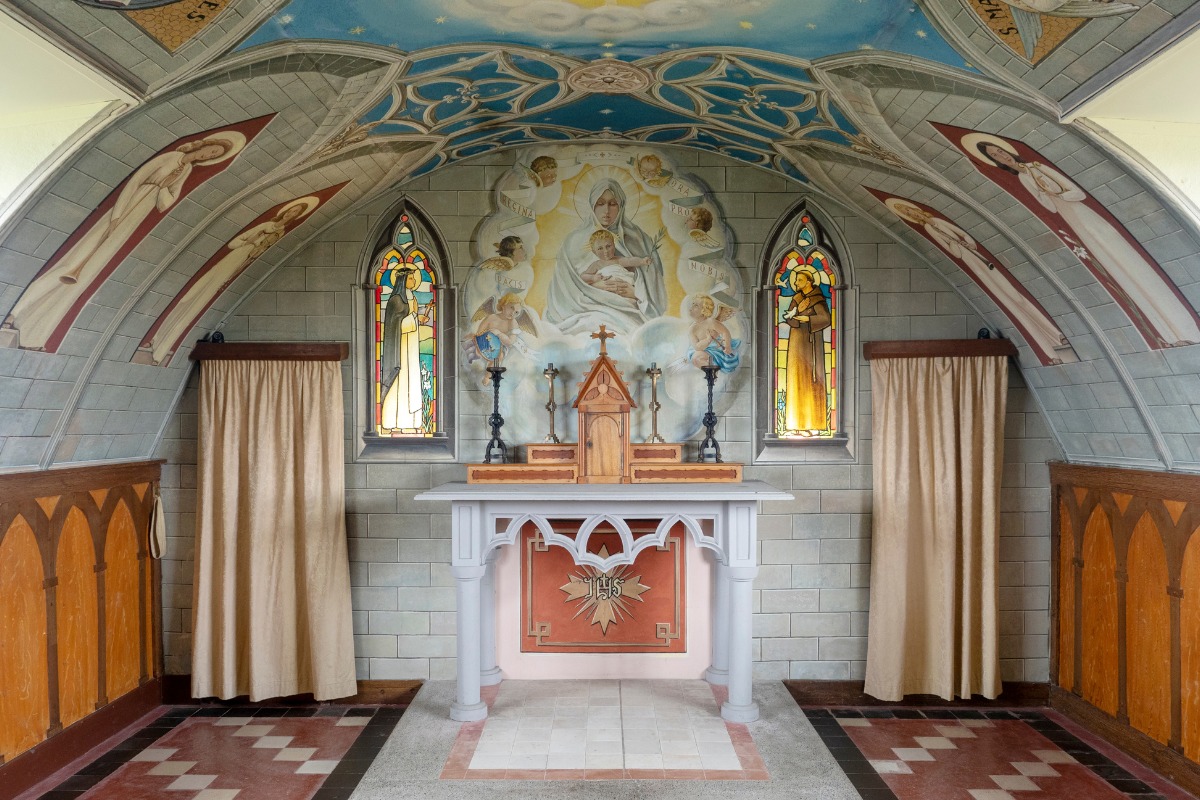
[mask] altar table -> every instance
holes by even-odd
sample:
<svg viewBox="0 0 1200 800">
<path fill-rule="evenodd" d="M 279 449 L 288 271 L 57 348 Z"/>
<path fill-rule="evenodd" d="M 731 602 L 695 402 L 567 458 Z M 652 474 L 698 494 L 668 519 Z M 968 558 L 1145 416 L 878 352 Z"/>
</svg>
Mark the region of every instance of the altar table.
<svg viewBox="0 0 1200 800">
<path fill-rule="evenodd" d="M 607 571 L 620 564 L 632 564 L 641 550 L 662 546 L 671 528 L 681 523 L 698 546 L 713 551 L 717 564 L 714 596 L 711 665 L 704 675 L 709 682 L 728 686 L 728 700 L 722 705 L 722 716 L 733 723 L 756 721 L 759 710 L 752 696 L 752 583 L 758 571 L 756 522 L 760 501 L 791 500 L 793 495 L 756 480 L 737 483 L 701 484 L 563 484 L 557 485 L 448 483 L 417 495 L 416 500 L 450 501 L 452 512 L 452 573 L 457 585 L 457 689 L 450 716 L 457 721 L 473 721 L 487 718 L 487 705 L 481 700 L 480 687 L 501 681 L 496 661 L 494 558 L 501 546 L 517 543 L 524 525 L 534 523 L 547 543 L 566 548 L 576 563 Z M 587 540 L 592 531 L 605 522 L 618 532 L 623 548 L 605 558 L 587 551 Z M 660 520 L 654 534 L 635 538 L 625 520 Z M 574 538 L 560 533 L 564 520 L 578 527 Z"/>
</svg>

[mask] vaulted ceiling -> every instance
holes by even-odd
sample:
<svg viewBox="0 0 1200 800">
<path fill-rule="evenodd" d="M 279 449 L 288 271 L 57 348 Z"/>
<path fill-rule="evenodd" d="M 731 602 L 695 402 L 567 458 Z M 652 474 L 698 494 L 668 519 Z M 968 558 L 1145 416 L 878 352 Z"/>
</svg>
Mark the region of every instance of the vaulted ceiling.
<svg viewBox="0 0 1200 800">
<path fill-rule="evenodd" d="M 1197 374 L 1200 356 L 1161 319 L 1191 314 L 1200 303 L 1200 236 L 1194 216 L 1169 185 L 1085 122 L 1063 124 L 1062 117 L 1200 22 L 1200 3 L 1165 0 L 805 0 L 351 0 L 10 0 L 17 17 L 139 100 L 60 151 L 0 230 L 0 381 L 36 381 L 52 374 L 51 397 L 6 401 L 28 430 L 0 430 L 0 469 L 77 460 L 61 443 L 87 424 L 84 410 L 122 402 L 114 387 L 134 387 L 158 415 L 106 458 L 150 454 L 185 377 L 184 359 L 138 359 L 148 331 L 227 241 L 304 193 L 328 192 L 298 234 L 272 247 L 262 264 L 278 267 L 317 232 L 413 178 L 467 158 L 508 148 L 581 140 L 620 141 L 699 149 L 777 172 L 802 191 L 833 198 L 930 263 L 958 269 L 954 255 L 880 200 L 904 198 L 962 229 L 1052 316 L 1069 341 L 1059 354 L 1036 351 L 1013 322 L 1022 312 L 977 293 L 970 298 L 992 327 L 1022 344 L 1021 364 L 1069 457 L 1200 470 L 1199 424 L 1189 399 L 1153 391 L 1149 384 Z M 78 300 L 57 335 L 32 343 L 12 317 L 39 277 L 98 220 L 112 194 L 146 161 L 203 131 L 229 130 L 244 123 L 245 153 L 209 170 L 183 201 L 165 210 Z M 993 164 L 962 146 L 970 132 L 994 137 L 1022 159 L 1050 165 L 1095 203 L 1097 219 L 1057 225 Z M 1070 238 L 1088 225 L 1123 239 L 1146 260 L 1151 280 L 1142 293 L 1122 289 L 1089 241 Z M 1099 385 L 1129 420 L 1119 432 L 1070 416 L 1084 403 L 1100 404 Z M 1154 296 L 1170 296 L 1173 307 L 1155 323 Z M 222 319 L 216 311 L 202 318 L 192 340 Z M 1087 434 L 1112 434 L 1108 450 Z M 1085 387 L 1067 398 L 1061 386 Z"/>
</svg>

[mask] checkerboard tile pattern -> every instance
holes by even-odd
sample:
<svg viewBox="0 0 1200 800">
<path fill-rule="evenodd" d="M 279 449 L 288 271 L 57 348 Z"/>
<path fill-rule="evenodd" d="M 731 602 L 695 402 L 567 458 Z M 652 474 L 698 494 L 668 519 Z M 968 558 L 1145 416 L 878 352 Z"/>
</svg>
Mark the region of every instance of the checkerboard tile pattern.
<svg viewBox="0 0 1200 800">
<path fill-rule="evenodd" d="M 727 724 L 719 715 L 721 696 L 704 681 L 507 681 L 487 693 L 489 719 L 463 725 L 441 776 L 444 780 L 479 779 L 561 780 L 598 779 L 651 779 L 766 780 L 768 772 L 746 725 Z"/>
<path fill-rule="evenodd" d="M 334 800 L 345 797 L 360 779 L 403 713 L 403 708 L 322 706 L 287 708 L 250 707 L 246 708 L 204 707 L 173 708 L 43 796 L 49 800 L 140 800 L 151 798 L 178 800 Z"/>
<path fill-rule="evenodd" d="M 807 709 L 805 714 L 865 800 L 948 800 L 952 798 L 979 800 L 1131 800 L 1183 800 L 1191 795 L 1130 764 L 1137 774 L 1116 763 L 1039 711 L 919 709 Z"/>
</svg>

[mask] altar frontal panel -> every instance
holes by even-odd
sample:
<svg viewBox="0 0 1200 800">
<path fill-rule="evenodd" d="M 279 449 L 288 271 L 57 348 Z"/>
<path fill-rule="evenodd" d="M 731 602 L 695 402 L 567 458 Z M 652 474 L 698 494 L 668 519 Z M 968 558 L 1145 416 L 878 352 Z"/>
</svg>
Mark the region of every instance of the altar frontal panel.
<svg viewBox="0 0 1200 800">
<path fill-rule="evenodd" d="M 575 563 L 566 548 L 549 545 L 533 524 L 527 524 L 521 533 L 521 651 L 527 653 L 687 653 L 686 620 L 686 532 L 681 524 L 671 529 L 663 546 L 644 549 L 633 564 L 618 566 L 606 572 Z M 623 548 L 615 529 L 602 524 L 589 536 L 587 550 L 605 558 Z M 629 521 L 635 539 L 655 533 L 658 520 Z M 555 531 L 573 536 L 577 523 Z"/>
</svg>

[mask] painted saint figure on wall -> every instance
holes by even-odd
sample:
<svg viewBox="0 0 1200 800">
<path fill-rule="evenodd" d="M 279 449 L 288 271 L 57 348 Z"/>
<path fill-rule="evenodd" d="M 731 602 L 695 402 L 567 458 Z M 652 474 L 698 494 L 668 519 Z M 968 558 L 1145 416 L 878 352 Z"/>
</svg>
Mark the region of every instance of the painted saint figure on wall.
<svg viewBox="0 0 1200 800">
<path fill-rule="evenodd" d="M 545 317 L 567 335 L 596 330 L 601 323 L 618 332 L 629 332 L 662 315 L 666 302 L 663 268 L 655 240 L 626 216 L 627 197 L 619 181 L 607 177 L 592 184 L 588 196 L 589 212 L 583 224 L 566 237 L 560 250 L 548 292 Z M 602 277 L 588 283 L 582 275 L 596 258 L 589 245 L 592 235 L 600 229 L 612 233 L 616 258 L 645 259 L 644 265 L 634 270 L 632 283 L 622 277 Z"/>
<path fill-rule="evenodd" d="M 268 115 L 174 141 L 145 162 L 111 192 L 60 247 L 25 290 L 0 328 L 0 339 L 22 348 L 55 352 L 82 309 L 104 281 L 155 226 L 191 191 L 227 168 L 237 154 L 267 125 L 274 115 Z"/>
<path fill-rule="evenodd" d="M 794 293 L 788 308 L 783 314 L 781 321 L 789 327 L 786 367 L 786 398 L 784 412 L 784 426 L 789 431 L 814 431 L 826 429 L 829 425 L 828 393 L 826 383 L 825 342 L 823 331 L 831 326 L 832 319 L 826 298 L 820 287 L 824 275 L 810 266 L 802 265 L 785 274 Z"/>
<path fill-rule="evenodd" d="M 1045 310 L 998 260 L 976 242 L 966 231 L 914 201 L 869 189 L 879 199 L 896 215 L 940 248 L 971 277 L 1009 318 L 1044 365 L 1059 364 L 1078 360 L 1063 333 Z"/>
<path fill-rule="evenodd" d="M 1127 314 L 1152 349 L 1200 343 L 1200 317 L 1165 272 L 1112 214 L 1069 178 L 1026 145 L 990 134 L 933 123 L 936 128 L 963 152 L 975 160 L 978 169 L 1039 217 L 1095 276 Z"/>
<path fill-rule="evenodd" d="M 196 272 L 147 333 L 132 360 L 137 363 L 166 364 L 177 350 L 187 334 L 224 290 L 274 245 L 311 215 L 316 209 L 347 184 L 343 183 L 318 192 L 282 203 L 261 216 L 236 235 L 212 258 Z"/>
</svg>

